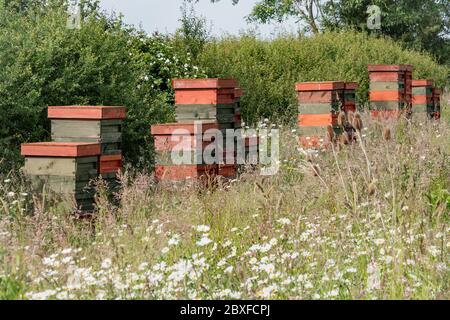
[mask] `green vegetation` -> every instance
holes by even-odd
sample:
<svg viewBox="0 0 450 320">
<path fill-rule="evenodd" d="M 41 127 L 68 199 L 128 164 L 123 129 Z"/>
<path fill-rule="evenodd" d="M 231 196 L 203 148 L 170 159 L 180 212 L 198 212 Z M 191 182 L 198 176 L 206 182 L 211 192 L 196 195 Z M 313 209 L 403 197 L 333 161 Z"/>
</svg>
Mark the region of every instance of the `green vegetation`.
<svg viewBox="0 0 450 320">
<path fill-rule="evenodd" d="M 281 116 L 288 120 L 294 121 L 297 110 L 294 83 L 301 81 L 325 81 L 334 80 L 357 81 L 360 85 L 358 92 L 358 101 L 362 107 L 367 102 L 368 96 L 369 81 L 367 65 L 380 63 L 385 64 L 412 64 L 415 68 L 414 76 L 416 79 L 433 78 L 438 86 L 445 86 L 450 68 L 435 63 L 431 56 L 404 49 L 392 40 L 383 38 L 377 38 L 360 33 L 347 31 L 348 32 L 330 32 L 311 37 L 283 37 L 270 41 L 262 41 L 250 35 L 239 38 L 228 38 L 217 40 L 206 45 L 199 63 L 211 74 L 236 78 L 244 89 L 245 95 L 242 102 L 244 118 L 250 122 L 258 121 L 262 117 L 277 118 Z"/>
<path fill-rule="evenodd" d="M 81 29 L 67 28 L 67 0 L 54 0 L 49 2 L 8 0 L 0 13 L 0 118 L 2 125 L 0 129 L 0 171 L 4 172 L 22 165 L 19 149 L 20 143 L 49 140 L 49 122 L 46 118 L 47 105 L 91 104 L 96 105 L 124 105 L 129 109 L 124 131 L 124 151 L 128 162 L 140 169 L 151 170 L 153 159 L 152 141 L 149 130 L 151 124 L 173 120 L 173 97 L 170 80 L 177 77 L 234 77 L 238 79 L 246 94 L 243 100 L 243 117 L 249 123 L 254 123 L 263 117 L 282 117 L 287 123 L 295 118 L 295 101 L 294 82 L 306 80 L 348 80 L 360 82 L 359 101 L 363 104 L 367 99 L 368 80 L 366 66 L 370 63 L 410 63 L 416 66 L 416 77 L 432 77 L 442 86 L 446 84 L 448 68 L 439 65 L 428 55 L 406 50 L 392 40 L 375 38 L 355 31 L 326 33 L 311 37 L 284 36 L 272 41 L 262 41 L 251 35 L 211 40 L 204 21 L 185 5 L 180 30 L 174 35 L 148 35 L 122 23 L 120 17 L 106 15 L 100 12 L 97 1 L 83 1 Z"/>
<path fill-rule="evenodd" d="M 276 176 L 262 177 L 249 172 L 242 175 L 238 181 L 221 183 L 211 188 L 183 186 L 168 188 L 156 185 L 150 175 L 124 173 L 122 177 L 122 187 L 113 204 L 101 191 L 97 200 L 98 210 L 94 220 L 74 220 L 70 206 L 47 196 L 29 195 L 28 187 L 13 177 L 0 177 L 0 286 L 1 298 L 30 299 L 260 299 L 449 299 L 450 285 L 449 279 L 450 157 L 449 122 L 427 124 L 423 121 L 390 123 L 386 127 L 364 118 L 367 129 L 362 131 L 363 142 L 330 150 L 306 161 L 304 155 L 298 151 L 298 136 L 289 128 L 282 129 L 281 170 Z M 383 133 L 389 127 L 392 139 L 385 141 Z"/>
</svg>

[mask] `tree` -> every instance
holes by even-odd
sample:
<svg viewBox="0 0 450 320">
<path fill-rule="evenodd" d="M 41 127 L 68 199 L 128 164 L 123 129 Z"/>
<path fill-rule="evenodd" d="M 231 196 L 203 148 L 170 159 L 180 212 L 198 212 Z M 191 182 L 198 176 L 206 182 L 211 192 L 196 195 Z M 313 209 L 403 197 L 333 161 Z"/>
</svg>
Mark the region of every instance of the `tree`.
<svg viewBox="0 0 450 320">
<path fill-rule="evenodd" d="M 331 1 L 324 7 L 326 18 L 323 27 L 327 29 L 338 29 L 349 27 L 363 31 L 374 32 L 389 36 L 396 40 L 400 41 L 410 48 L 418 50 L 425 50 L 437 56 L 438 60 L 442 63 L 450 63 L 450 2 L 447 0 L 341 0 L 336 2 Z M 371 5 L 377 5 L 381 10 L 381 30 L 368 30 L 367 25 L 367 8 Z"/>
</svg>

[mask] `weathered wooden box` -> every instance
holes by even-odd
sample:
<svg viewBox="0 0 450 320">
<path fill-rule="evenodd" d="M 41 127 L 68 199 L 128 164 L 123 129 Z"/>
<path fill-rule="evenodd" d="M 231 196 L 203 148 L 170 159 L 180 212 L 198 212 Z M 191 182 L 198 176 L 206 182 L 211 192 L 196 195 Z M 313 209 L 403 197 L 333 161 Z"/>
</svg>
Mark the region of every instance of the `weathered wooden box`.
<svg viewBox="0 0 450 320">
<path fill-rule="evenodd" d="M 102 144 L 102 154 L 107 155 L 115 155 L 121 153 L 122 134 L 122 124 L 126 114 L 125 107 L 93 106 L 50 106 L 48 109 L 48 116 L 51 121 L 51 132 L 52 140 L 56 142 L 93 142 Z"/>
<path fill-rule="evenodd" d="M 370 107 L 372 115 L 375 118 L 383 119 L 397 117 L 402 114 L 410 115 L 412 111 L 412 75 L 413 67 L 409 65 L 369 65 L 368 68 L 370 80 Z"/>
<path fill-rule="evenodd" d="M 88 211 L 93 209 L 95 190 L 90 184 L 90 181 L 98 177 L 98 161 L 101 149 L 100 144 L 92 143 L 75 143 L 47 142 L 45 143 L 39 143 L 23 144 L 21 148 L 21 153 L 25 158 L 25 165 L 23 169 L 24 174 L 30 179 L 34 188 L 39 191 L 46 189 L 67 198 L 72 198 L 81 209 Z"/>
<path fill-rule="evenodd" d="M 212 78 L 210 79 L 173 79 L 173 85 L 175 92 L 175 110 L 177 122 L 190 122 L 196 120 L 208 120 L 217 121 L 221 129 L 234 128 L 236 121 L 236 92 L 237 82 L 233 79 L 228 79 Z"/>
<path fill-rule="evenodd" d="M 413 94 L 413 103 L 412 110 L 414 114 L 421 115 L 426 115 L 429 119 L 433 119 L 435 115 L 435 108 L 433 100 L 433 80 L 412 80 Z"/>
</svg>

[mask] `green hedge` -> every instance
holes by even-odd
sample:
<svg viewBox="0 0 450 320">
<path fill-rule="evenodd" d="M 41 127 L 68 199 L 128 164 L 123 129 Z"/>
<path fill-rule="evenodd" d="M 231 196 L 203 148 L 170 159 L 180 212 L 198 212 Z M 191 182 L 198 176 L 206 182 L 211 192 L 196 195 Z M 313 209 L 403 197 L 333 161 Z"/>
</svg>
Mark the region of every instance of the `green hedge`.
<svg viewBox="0 0 450 320">
<path fill-rule="evenodd" d="M 204 76 L 192 63 L 186 52 L 177 53 L 170 37 L 161 35 L 149 36 L 123 24 L 119 18 L 102 14 L 94 7 L 86 8 L 81 29 L 67 29 L 67 15 L 64 5 L 53 6 L 40 4 L 45 7 L 31 7 L 23 11 L 5 8 L 0 11 L 0 172 L 20 167 L 23 159 L 19 156 L 20 144 L 26 142 L 46 141 L 50 138 L 47 105 L 125 105 L 127 109 L 127 119 L 125 123 L 123 142 L 126 158 L 136 165 L 150 169 L 153 156 L 153 145 L 150 133 L 150 124 L 173 120 L 173 112 L 170 80 L 175 77 Z"/>
<path fill-rule="evenodd" d="M 200 64 L 206 69 L 210 76 L 234 77 L 238 79 L 245 92 L 243 100 L 243 116 L 248 122 L 258 121 L 261 117 L 295 119 L 296 103 L 294 84 L 300 81 L 319 81 L 334 80 L 357 81 L 361 85 L 358 95 L 359 104 L 367 103 L 369 82 L 367 65 L 380 63 L 387 64 L 411 64 L 415 66 L 414 78 L 434 78 L 440 86 L 445 86 L 450 68 L 438 65 L 429 55 L 403 49 L 400 45 L 389 39 L 372 37 L 365 34 L 354 32 L 330 33 L 308 38 L 300 38 L 288 36 L 269 41 L 259 40 L 253 36 L 229 37 L 214 41 L 206 46 L 200 59 Z"/>
</svg>

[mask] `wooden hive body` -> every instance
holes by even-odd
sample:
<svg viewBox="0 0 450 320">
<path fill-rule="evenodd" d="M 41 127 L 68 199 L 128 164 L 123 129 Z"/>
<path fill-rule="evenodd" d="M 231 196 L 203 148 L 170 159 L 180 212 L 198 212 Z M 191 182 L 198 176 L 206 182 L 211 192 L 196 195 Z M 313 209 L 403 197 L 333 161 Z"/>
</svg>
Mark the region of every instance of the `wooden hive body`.
<svg viewBox="0 0 450 320">
<path fill-rule="evenodd" d="M 369 65 L 368 67 L 370 80 L 370 91 L 369 96 L 371 113 L 373 118 L 385 119 L 388 118 L 394 118 L 404 113 L 411 114 L 412 106 L 412 66 L 406 65 Z"/>
<path fill-rule="evenodd" d="M 435 108 L 433 100 L 433 80 L 414 80 L 412 83 L 413 103 L 412 110 L 414 114 L 421 115 L 426 115 L 430 119 L 434 118 L 435 114 Z"/>
<path fill-rule="evenodd" d="M 327 133 L 330 127 L 334 136 L 339 136 L 344 131 L 338 125 L 338 114 L 344 110 L 345 102 L 345 83 L 340 81 L 329 81 L 327 82 L 313 82 L 297 83 L 296 87 L 299 105 L 298 106 L 298 124 L 300 128 L 300 144 L 306 148 L 320 148 L 325 147 L 332 141 L 328 141 Z"/>
<path fill-rule="evenodd" d="M 33 187 L 39 192 L 43 190 L 51 191 L 61 196 L 74 199 L 78 207 L 88 211 L 93 209 L 95 190 L 90 184 L 90 181 L 98 177 L 98 157 L 100 153 L 100 145 L 93 143 L 66 143 L 50 142 L 48 143 L 35 143 L 22 145 L 22 154 L 25 158 L 25 165 L 22 170 L 32 183 Z"/>
</svg>

